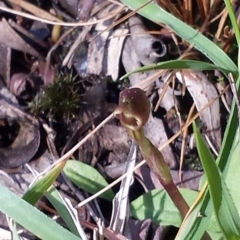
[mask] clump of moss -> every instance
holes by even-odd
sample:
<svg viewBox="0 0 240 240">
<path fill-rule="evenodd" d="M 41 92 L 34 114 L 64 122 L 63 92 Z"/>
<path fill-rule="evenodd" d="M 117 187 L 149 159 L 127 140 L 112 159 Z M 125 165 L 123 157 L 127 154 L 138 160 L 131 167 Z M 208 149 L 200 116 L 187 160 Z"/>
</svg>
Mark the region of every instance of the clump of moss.
<svg viewBox="0 0 240 240">
<path fill-rule="evenodd" d="M 74 118 L 79 108 L 81 99 L 80 94 L 79 87 L 79 83 L 77 80 L 77 76 L 73 76 L 72 72 L 69 73 L 65 71 L 63 71 L 54 79 L 53 83 L 45 87 L 38 93 L 33 101 L 30 105 L 31 112 L 35 115 L 40 116 L 46 116 L 49 118 L 55 119 L 59 117 L 63 117 L 68 119 Z"/>
</svg>

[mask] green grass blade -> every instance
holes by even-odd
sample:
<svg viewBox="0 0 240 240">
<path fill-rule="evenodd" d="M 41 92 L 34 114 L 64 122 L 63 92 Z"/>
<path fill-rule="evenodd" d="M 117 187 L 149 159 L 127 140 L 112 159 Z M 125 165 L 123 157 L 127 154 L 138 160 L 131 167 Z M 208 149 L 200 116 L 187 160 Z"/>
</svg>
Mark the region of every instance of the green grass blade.
<svg viewBox="0 0 240 240">
<path fill-rule="evenodd" d="M 236 208 L 221 174 L 211 153 L 199 131 L 194 123 L 193 125 L 196 142 L 199 155 L 208 181 L 211 198 L 213 202 L 214 212 L 220 228 L 225 237 L 230 240 L 233 239 L 240 239 L 240 219 Z"/>
<path fill-rule="evenodd" d="M 240 150 L 239 133 L 238 135 L 239 128 L 236 133 L 235 141 L 234 142 L 231 149 L 228 161 L 228 171 L 227 171 L 225 180 L 226 182 L 234 202 L 237 206 L 238 213 L 240 216 L 240 194 L 238 182 L 240 177 L 239 173 L 240 173 L 239 154 Z"/>
<path fill-rule="evenodd" d="M 10 191 L 6 188 L 0 185 L 0 211 L 7 215 L 23 227 L 31 232 L 39 238 L 45 240 L 64 240 L 68 239 L 75 240 L 81 240 L 79 238 L 59 225 L 30 204 Z"/>
<path fill-rule="evenodd" d="M 160 69 L 185 69 L 200 70 L 198 71 L 205 70 L 214 70 L 218 69 L 227 77 L 229 73 L 228 69 L 218 67 L 212 64 L 200 61 L 190 60 L 169 60 L 171 61 L 166 61 L 155 64 L 150 65 L 139 68 L 131 72 L 126 74 L 122 77 L 121 76 L 121 80 L 126 78 L 132 74 L 135 73 L 140 72 L 153 70 Z"/>
<path fill-rule="evenodd" d="M 216 161 L 218 164 L 219 169 L 223 172 L 223 176 L 225 177 L 227 175 L 228 171 L 228 161 L 225 160 L 230 158 L 231 157 L 232 147 L 234 144 L 235 135 L 238 134 L 237 131 L 238 122 L 237 117 L 237 111 L 235 102 L 232 106 L 231 112 L 228 120 L 228 124 L 226 128 L 223 140 L 222 145 L 223 146 L 220 151 L 219 156 Z M 189 227 L 190 231 L 185 233 L 186 238 L 182 238 L 182 240 L 192 240 L 194 236 L 194 240 L 200 240 L 204 232 L 207 228 L 207 225 L 209 221 L 209 219 L 213 212 L 213 208 L 212 204 L 210 200 L 210 195 L 208 189 L 202 201 L 200 211 L 205 217 L 201 218 L 197 218 L 193 221 L 189 223 Z M 237 81 L 237 87 L 239 90 L 240 81 Z"/>
<path fill-rule="evenodd" d="M 227 166 L 227 162 L 229 162 L 225 160 L 228 159 L 230 155 L 232 150 L 232 146 L 234 145 L 235 135 L 239 133 L 237 132 L 238 126 L 238 120 L 237 109 L 235 101 L 233 101 L 230 114 L 228 121 L 227 128 L 226 126 L 224 137 L 222 142 L 222 146 L 223 146 L 220 150 L 219 155 L 216 162 L 218 163 L 218 166 L 221 171 L 222 171 L 224 177 L 224 179 L 226 175 L 228 170 Z M 239 91 L 240 85 L 240 78 L 239 78 L 236 83 L 236 86 Z"/>
<path fill-rule="evenodd" d="M 209 225 L 209 222 L 213 212 L 213 208 L 211 202 L 209 201 L 210 199 L 210 195 L 208 191 L 208 188 L 204 188 L 202 191 L 200 199 L 193 205 L 195 205 L 188 216 L 185 217 L 176 237 L 175 240 L 190 240 L 194 239 L 197 240 L 202 239 L 203 234 L 207 235 L 205 232 Z M 211 239 L 209 238 L 203 238 L 206 239 Z M 199 216 L 199 214 L 201 215 L 203 216 Z"/>
<path fill-rule="evenodd" d="M 227 54 L 223 51 L 215 44 L 210 40 L 197 31 L 166 11 L 156 4 L 151 2 L 139 10 L 138 9 L 138 13 L 152 21 L 156 23 L 161 23 L 165 24 L 169 27 L 178 35 L 187 41 L 192 44 L 207 57 L 220 68 L 227 69 L 231 72 L 236 76 L 238 76 L 238 70 L 236 66 L 233 61 L 229 58 Z M 128 0 L 120 0 L 125 4 L 131 9 L 135 10 L 139 8 L 148 2 L 147 0 L 140 0 L 136 1 Z"/>
<path fill-rule="evenodd" d="M 231 23 L 233 27 L 236 39 L 238 46 L 238 67 L 240 70 L 240 34 L 239 27 L 237 21 L 236 16 L 233 9 L 232 4 L 229 0 L 224 0 L 226 6 L 228 11 L 229 17 L 230 17 Z"/>
<path fill-rule="evenodd" d="M 57 165 L 49 172 L 44 176 L 35 182 L 24 195 L 23 198 L 25 200 L 31 204 L 34 205 L 40 198 L 48 189 L 53 183 L 59 175 L 63 169 L 64 165 L 65 167 L 65 162 L 62 162 Z"/>
<path fill-rule="evenodd" d="M 239 47 L 240 41 L 240 34 L 239 27 L 237 21 L 236 16 L 233 9 L 232 4 L 229 0 L 224 0 L 226 6 L 231 22 L 232 26 L 234 30 L 235 36 Z"/>
<path fill-rule="evenodd" d="M 77 228 L 73 219 L 66 206 L 60 194 L 57 190 L 56 188 L 52 187 L 51 188 L 47 193 L 46 191 L 45 195 L 47 198 L 57 211 L 58 213 L 72 233 L 73 233 L 77 236 L 79 236 L 79 234 Z"/>
</svg>

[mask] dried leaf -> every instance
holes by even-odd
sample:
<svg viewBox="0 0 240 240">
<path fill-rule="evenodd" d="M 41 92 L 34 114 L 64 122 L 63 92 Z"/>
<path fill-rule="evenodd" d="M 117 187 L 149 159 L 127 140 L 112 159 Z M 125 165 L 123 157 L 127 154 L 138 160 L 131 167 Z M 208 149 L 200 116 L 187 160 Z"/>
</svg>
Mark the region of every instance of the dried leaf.
<svg viewBox="0 0 240 240">
<path fill-rule="evenodd" d="M 111 76 L 112 80 L 115 81 L 118 79 L 119 69 L 124 41 L 128 32 L 128 29 L 127 29 L 119 28 L 121 29 L 117 29 L 112 33 L 111 38 L 109 41 L 108 49 L 107 54 L 107 71 L 106 75 Z"/>
<path fill-rule="evenodd" d="M 9 2 L 13 3 L 24 9 L 38 17 L 52 21 L 61 22 L 63 22 L 62 21 L 53 15 L 45 11 L 26 1 L 20 0 L 22 1 L 16 0 L 9 0 Z"/>
<path fill-rule="evenodd" d="M 30 54 L 41 59 L 43 56 L 27 43 L 15 32 L 7 22 L 5 19 L 2 19 L 1 23 L 0 21 L 0 33 L 1 31 L 0 38 L 0 43 L 5 44 L 6 46 L 19 51 Z"/>
<path fill-rule="evenodd" d="M 213 85 L 202 72 L 185 69 L 176 73 L 176 76 L 181 83 L 185 84 L 188 90 L 193 98 L 195 104 L 198 111 L 207 105 L 212 100 L 218 97 L 218 93 Z M 200 114 L 200 118 L 206 126 L 208 131 L 208 135 L 213 142 L 213 145 L 216 146 L 217 151 L 220 149 L 222 136 L 221 137 L 220 116 L 220 106 L 219 99 L 217 99 Z"/>
</svg>

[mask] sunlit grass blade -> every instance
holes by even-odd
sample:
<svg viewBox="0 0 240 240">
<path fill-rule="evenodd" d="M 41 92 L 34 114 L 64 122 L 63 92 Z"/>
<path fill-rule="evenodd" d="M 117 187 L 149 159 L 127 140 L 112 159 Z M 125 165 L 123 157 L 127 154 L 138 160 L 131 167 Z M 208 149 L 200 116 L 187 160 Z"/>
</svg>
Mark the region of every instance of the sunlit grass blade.
<svg viewBox="0 0 240 240">
<path fill-rule="evenodd" d="M 7 189 L 0 184 L 0 211 L 12 218 L 19 224 L 31 232 L 39 238 L 45 240 L 64 240 L 68 239 L 75 240 L 81 240 L 73 234 L 62 227 L 30 204 Z"/>
<path fill-rule="evenodd" d="M 240 34 L 239 27 L 237 21 L 236 15 L 235 15 L 231 1 L 227 0 L 224 0 L 226 7 L 228 11 L 229 16 L 231 21 L 232 26 L 234 30 L 235 35 L 238 45 L 240 44 Z"/>
<path fill-rule="evenodd" d="M 238 70 L 236 66 L 233 61 L 229 58 L 227 54 L 214 43 L 199 32 L 186 24 L 174 16 L 167 12 L 159 6 L 152 1 L 145 6 L 137 11 L 141 15 L 156 23 L 161 23 L 165 24 L 169 27 L 178 35 L 190 43 L 194 45 L 194 47 L 200 51 L 214 63 L 220 68 L 227 69 L 231 72 L 236 76 L 238 76 Z M 130 8 L 134 10 L 139 8 L 148 2 L 147 0 L 140 0 L 136 1 L 128 0 L 120 0 Z"/>
<path fill-rule="evenodd" d="M 218 67 L 215 65 L 205 62 L 193 60 L 169 60 L 171 61 L 166 61 L 155 64 L 144 66 L 126 74 L 122 77 L 121 78 L 121 79 L 125 79 L 126 78 L 130 75 L 134 73 L 146 71 L 161 69 L 189 69 L 202 71 L 203 70 L 214 70 L 218 69 L 226 76 L 228 76 L 229 70 L 225 68 Z"/>
<path fill-rule="evenodd" d="M 232 157 L 231 156 L 233 146 L 235 147 L 234 143 L 235 135 L 238 134 L 237 131 L 238 122 L 237 119 L 237 110 L 235 104 L 233 104 L 232 107 L 228 122 L 222 143 L 222 147 L 216 162 L 217 162 L 219 168 L 223 173 L 224 178 L 227 175 L 228 171 L 228 159 Z M 188 228 L 190 229 L 185 238 L 184 240 L 189 240 L 193 239 L 193 235 L 195 240 L 201 239 L 201 237 L 204 231 L 204 228 L 206 228 L 207 220 L 204 216 L 203 218 L 196 218 L 195 221 L 189 222 Z M 203 198 L 200 212 L 206 215 L 207 216 L 211 215 L 213 212 L 213 208 L 212 204 L 210 200 L 210 195 L 208 191 Z M 239 82 L 237 82 L 237 88 L 239 88 Z"/>
<path fill-rule="evenodd" d="M 77 236 L 79 236 L 79 234 L 77 228 L 73 219 L 66 206 L 64 201 L 63 201 L 62 197 L 55 187 L 51 187 L 51 189 L 44 194 L 57 211 L 68 227 L 71 231 L 73 233 Z"/>
<path fill-rule="evenodd" d="M 194 122 L 193 126 L 198 152 L 208 181 L 210 194 L 216 218 L 220 228 L 225 237 L 230 240 L 233 239 L 240 239 L 240 219 L 233 201 L 228 190 L 225 182 L 220 171 L 217 166 L 216 162 L 211 153 L 199 131 Z"/>
<path fill-rule="evenodd" d="M 210 197 L 208 190 L 207 185 L 205 184 L 194 203 L 190 208 L 189 212 L 183 221 L 175 239 L 176 240 L 187 240 L 194 239 L 196 240 L 201 239 L 204 234 L 205 234 L 205 240 L 210 238 L 205 231 L 209 225 L 209 223 L 213 210 L 212 205 L 209 201 Z"/>
<path fill-rule="evenodd" d="M 53 183 L 59 175 L 63 169 L 65 165 L 66 162 L 64 161 L 57 165 L 49 172 L 44 176 L 35 182 L 28 190 L 24 195 L 23 198 L 25 200 L 33 205 L 37 202 L 40 198 L 48 189 Z"/>
<path fill-rule="evenodd" d="M 225 4 L 227 8 L 228 12 L 231 22 L 232 26 L 234 30 L 235 35 L 238 46 L 238 69 L 240 69 L 240 48 L 239 50 L 240 44 L 240 32 L 239 27 L 236 16 L 233 9 L 232 4 L 229 0 L 224 0 Z"/>
<path fill-rule="evenodd" d="M 228 184 L 229 188 L 229 190 L 235 203 L 240 203 L 240 195 L 239 186 L 237 182 L 239 180 L 240 176 L 239 174 L 240 172 L 239 156 L 240 150 L 240 142 L 239 138 L 238 129 L 236 135 L 236 136 L 233 144 L 231 149 L 228 161 L 226 177 L 226 183 Z M 238 204 L 237 208 L 239 215 L 240 213 L 240 204 Z"/>
</svg>

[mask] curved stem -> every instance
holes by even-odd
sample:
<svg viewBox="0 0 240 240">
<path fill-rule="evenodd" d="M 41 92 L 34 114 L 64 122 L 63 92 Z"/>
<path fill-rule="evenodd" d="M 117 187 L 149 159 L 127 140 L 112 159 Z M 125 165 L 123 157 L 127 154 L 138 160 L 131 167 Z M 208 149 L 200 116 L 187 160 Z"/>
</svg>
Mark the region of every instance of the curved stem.
<svg viewBox="0 0 240 240">
<path fill-rule="evenodd" d="M 128 130 L 129 134 L 139 145 L 142 154 L 150 168 L 155 174 L 158 178 L 160 182 L 169 195 L 172 200 L 182 215 L 184 217 L 187 213 L 189 209 L 189 207 L 185 200 L 174 183 L 168 166 L 165 161 L 162 154 L 145 136 L 143 128 L 139 128 L 141 129 L 134 131 L 132 130 Z"/>
</svg>

